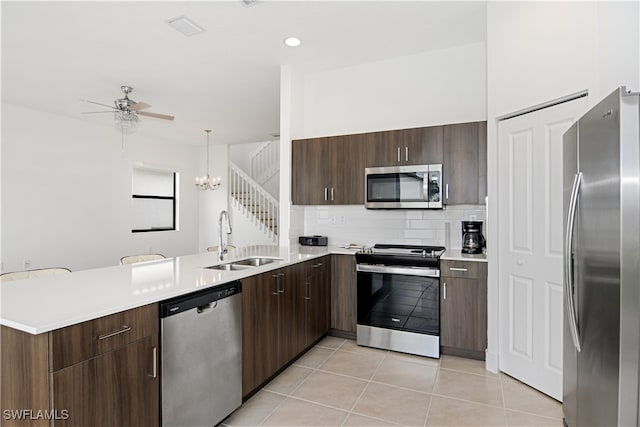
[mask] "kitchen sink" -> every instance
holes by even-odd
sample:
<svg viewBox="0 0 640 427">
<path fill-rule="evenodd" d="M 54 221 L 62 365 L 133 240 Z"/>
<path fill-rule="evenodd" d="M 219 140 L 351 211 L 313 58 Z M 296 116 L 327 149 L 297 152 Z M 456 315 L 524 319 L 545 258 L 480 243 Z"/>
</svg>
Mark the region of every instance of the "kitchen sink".
<svg viewBox="0 0 640 427">
<path fill-rule="evenodd" d="M 205 268 L 211 269 L 215 269 L 219 270 L 230 271 L 245 270 L 251 268 L 251 266 L 245 265 L 238 265 L 235 263 L 224 263 L 226 264 L 221 264 L 207 267 Z"/>
<path fill-rule="evenodd" d="M 281 258 L 250 257 L 252 258 L 248 258 L 207 267 L 206 268 L 210 269 L 214 269 L 226 271 L 233 271 L 244 270 L 272 263 L 276 261 L 281 261 Z"/>
<path fill-rule="evenodd" d="M 279 261 L 282 259 L 276 258 L 253 257 L 241 260 L 235 261 L 234 264 L 246 266 L 260 266 L 272 263 L 275 261 Z"/>
</svg>

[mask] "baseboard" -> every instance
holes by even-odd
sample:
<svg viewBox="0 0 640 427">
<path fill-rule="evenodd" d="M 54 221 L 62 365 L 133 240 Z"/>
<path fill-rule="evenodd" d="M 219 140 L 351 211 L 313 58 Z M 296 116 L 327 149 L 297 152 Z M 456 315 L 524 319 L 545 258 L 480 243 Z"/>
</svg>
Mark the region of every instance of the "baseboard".
<svg viewBox="0 0 640 427">
<path fill-rule="evenodd" d="M 441 346 L 441 354 L 462 357 L 472 359 L 481 360 L 485 360 L 485 352 L 481 351 L 456 348 L 451 347 Z"/>
<path fill-rule="evenodd" d="M 498 354 L 491 352 L 487 350 L 485 355 L 486 365 L 486 369 L 491 372 L 495 373 L 499 373 Z"/>
<path fill-rule="evenodd" d="M 329 330 L 328 335 L 331 336 L 347 339 L 354 340 L 356 339 L 356 332 L 346 331 L 333 328 Z"/>
</svg>

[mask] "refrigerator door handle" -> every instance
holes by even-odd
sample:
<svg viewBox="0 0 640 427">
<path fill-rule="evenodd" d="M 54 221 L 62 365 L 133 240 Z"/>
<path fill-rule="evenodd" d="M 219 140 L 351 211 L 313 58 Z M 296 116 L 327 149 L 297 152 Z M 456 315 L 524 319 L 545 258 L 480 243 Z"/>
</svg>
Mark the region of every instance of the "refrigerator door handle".
<svg viewBox="0 0 640 427">
<path fill-rule="evenodd" d="M 565 238 L 565 257 L 564 262 L 565 278 L 564 282 L 565 306 L 568 315 L 569 325 L 574 346 L 579 353 L 581 351 L 581 347 L 575 312 L 575 308 L 573 291 L 574 287 L 572 265 L 572 246 L 574 231 L 575 216 L 576 214 L 578 197 L 582 180 L 582 173 L 578 172 L 574 177 L 573 184 L 570 196 L 569 205 L 567 215 L 567 228 Z"/>
</svg>

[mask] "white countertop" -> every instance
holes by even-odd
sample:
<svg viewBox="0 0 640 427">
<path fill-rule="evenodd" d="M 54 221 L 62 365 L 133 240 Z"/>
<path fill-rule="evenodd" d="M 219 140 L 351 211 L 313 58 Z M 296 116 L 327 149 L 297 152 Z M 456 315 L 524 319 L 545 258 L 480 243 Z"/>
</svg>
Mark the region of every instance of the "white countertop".
<svg viewBox="0 0 640 427">
<path fill-rule="evenodd" d="M 38 334 L 182 295 L 329 254 L 354 254 L 356 249 L 346 249 L 335 246 L 321 247 L 296 246 L 292 247 L 264 246 L 252 246 L 230 250 L 223 261 L 218 261 L 216 252 L 209 252 L 141 263 L 78 271 L 63 275 L 5 282 L 1 283 L 0 324 L 32 334 Z M 266 265 L 238 271 L 222 271 L 206 267 L 253 256 L 274 257 L 283 259 Z"/>
<path fill-rule="evenodd" d="M 467 261 L 484 262 L 488 262 L 486 253 L 478 254 L 470 254 L 462 253 L 460 249 L 454 250 L 447 249 L 440 259 L 442 260 L 457 261 Z"/>
</svg>

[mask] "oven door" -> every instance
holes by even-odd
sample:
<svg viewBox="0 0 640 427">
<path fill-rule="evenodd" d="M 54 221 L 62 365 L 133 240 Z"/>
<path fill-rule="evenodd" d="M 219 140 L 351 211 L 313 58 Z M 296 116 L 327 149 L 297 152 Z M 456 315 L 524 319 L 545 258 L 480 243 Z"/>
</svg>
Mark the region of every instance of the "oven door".
<svg viewBox="0 0 640 427">
<path fill-rule="evenodd" d="M 434 269 L 407 267 L 392 267 L 373 265 L 357 264 L 357 324 L 377 328 L 391 329 L 430 335 L 439 336 L 440 329 L 439 318 L 439 271 Z"/>
</svg>

